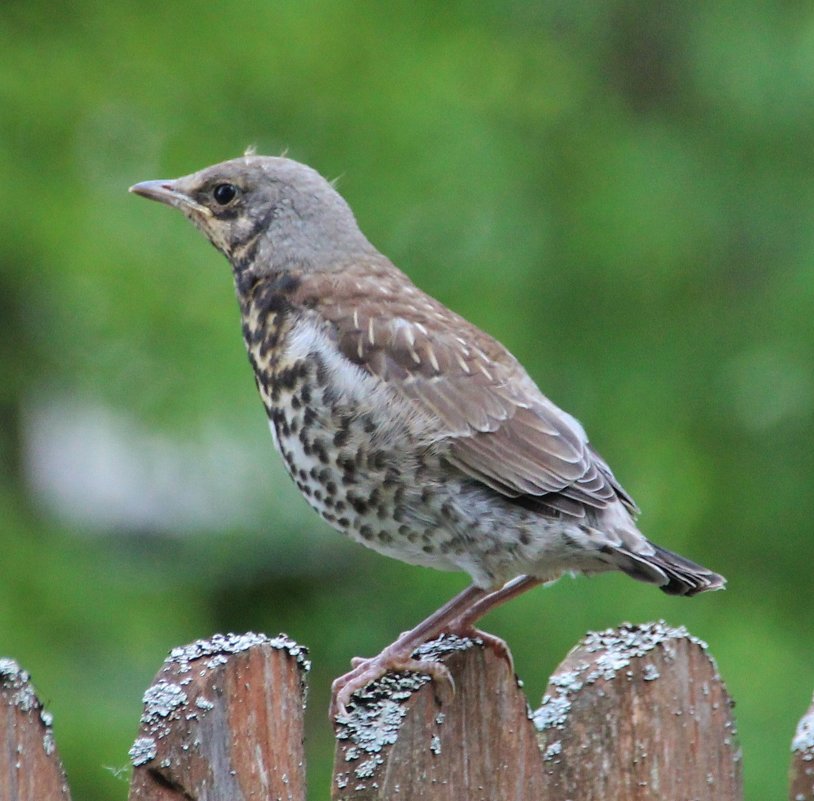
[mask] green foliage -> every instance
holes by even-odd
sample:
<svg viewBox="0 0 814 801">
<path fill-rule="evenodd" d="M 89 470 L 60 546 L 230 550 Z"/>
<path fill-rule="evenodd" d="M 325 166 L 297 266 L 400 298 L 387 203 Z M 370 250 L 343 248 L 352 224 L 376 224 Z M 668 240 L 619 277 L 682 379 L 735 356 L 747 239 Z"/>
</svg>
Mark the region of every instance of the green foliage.
<svg viewBox="0 0 814 801">
<path fill-rule="evenodd" d="M 369 237 L 425 288 L 506 342 L 555 401 L 577 415 L 643 509 L 642 526 L 652 538 L 726 574 L 728 592 L 684 602 L 619 577 L 562 582 L 495 613 L 486 625 L 509 640 L 534 703 L 550 670 L 586 629 L 663 616 L 708 640 L 737 703 L 749 798 L 782 796 L 792 730 L 811 693 L 811 585 L 814 452 L 814 260 L 812 154 L 814 143 L 814 14 L 807 4 L 611 2 L 333 3 L 322 0 L 224 4 L 84 1 L 68 6 L 8 1 L 0 8 L 0 161 L 5 179 L 0 218 L 0 389 L 2 488 L 0 499 L 0 651 L 29 668 L 56 717 L 56 731 L 78 799 L 125 798 L 125 784 L 104 767 L 123 767 L 140 711 L 140 695 L 169 647 L 220 630 L 284 629 L 314 652 L 311 767 L 314 788 L 326 787 L 331 737 L 324 723 L 328 684 L 355 653 L 372 653 L 462 587 L 462 579 L 388 562 L 331 536 L 295 495 L 276 463 L 242 349 L 227 265 L 180 217 L 126 195 L 135 180 L 179 175 L 238 154 L 248 145 L 308 162 L 339 183 Z M 179 532 L 172 527 L 102 524 L 92 536 L 48 497 L 31 465 L 30 428 L 47 405 L 107 407 L 147 435 L 181 448 L 219 432 L 254 471 L 233 531 Z"/>
</svg>

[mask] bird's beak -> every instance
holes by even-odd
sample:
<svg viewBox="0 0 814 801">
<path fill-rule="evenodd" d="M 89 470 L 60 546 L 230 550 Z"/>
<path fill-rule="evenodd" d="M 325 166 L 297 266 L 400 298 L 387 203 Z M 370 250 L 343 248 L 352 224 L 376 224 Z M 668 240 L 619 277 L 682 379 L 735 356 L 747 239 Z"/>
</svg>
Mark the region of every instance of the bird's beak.
<svg viewBox="0 0 814 801">
<path fill-rule="evenodd" d="M 152 180 L 138 183 L 130 187 L 129 191 L 138 195 L 174 206 L 181 202 L 182 194 L 177 190 L 175 181 L 171 180 Z"/>
<path fill-rule="evenodd" d="M 193 209 L 207 214 L 209 210 L 199 204 L 178 187 L 178 182 L 174 180 L 163 180 L 159 179 L 137 183 L 129 188 L 129 192 L 187 211 Z"/>
</svg>

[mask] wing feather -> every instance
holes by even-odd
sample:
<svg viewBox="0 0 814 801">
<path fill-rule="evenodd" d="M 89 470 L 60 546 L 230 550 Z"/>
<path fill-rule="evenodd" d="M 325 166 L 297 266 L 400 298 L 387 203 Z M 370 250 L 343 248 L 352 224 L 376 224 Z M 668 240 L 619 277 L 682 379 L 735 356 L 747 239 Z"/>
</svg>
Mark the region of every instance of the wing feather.
<svg viewBox="0 0 814 801">
<path fill-rule="evenodd" d="M 636 506 L 614 477 L 606 463 L 594 452 L 580 423 L 546 398 L 512 355 L 503 346 L 410 284 L 407 278 L 390 267 L 379 275 L 331 276 L 329 294 L 313 283 L 327 280 L 314 275 L 304 280 L 301 290 L 327 323 L 343 356 L 373 374 L 431 419 L 439 439 L 447 442 L 449 463 L 501 494 L 525 504 L 540 504 L 540 508 L 575 517 L 583 517 L 586 506 L 602 508 L 619 499 L 634 513 Z"/>
</svg>

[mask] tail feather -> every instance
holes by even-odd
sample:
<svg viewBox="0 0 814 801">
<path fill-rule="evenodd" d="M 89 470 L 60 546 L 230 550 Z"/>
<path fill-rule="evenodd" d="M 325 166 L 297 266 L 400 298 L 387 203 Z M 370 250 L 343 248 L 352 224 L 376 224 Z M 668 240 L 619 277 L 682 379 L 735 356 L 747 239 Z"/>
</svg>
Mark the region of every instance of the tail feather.
<svg viewBox="0 0 814 801">
<path fill-rule="evenodd" d="M 614 561 L 618 568 L 632 577 L 645 582 L 657 584 L 663 592 L 673 595 L 692 596 L 702 592 L 723 589 L 727 580 L 720 575 L 679 555 L 654 544 L 654 554 L 638 554 L 622 548 L 613 549 Z"/>
</svg>

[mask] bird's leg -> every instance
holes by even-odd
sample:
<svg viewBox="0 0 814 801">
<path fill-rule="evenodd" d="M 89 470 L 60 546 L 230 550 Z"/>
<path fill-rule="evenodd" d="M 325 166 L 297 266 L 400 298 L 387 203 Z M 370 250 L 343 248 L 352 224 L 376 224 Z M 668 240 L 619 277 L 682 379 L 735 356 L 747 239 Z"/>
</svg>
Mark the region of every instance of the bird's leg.
<svg viewBox="0 0 814 801">
<path fill-rule="evenodd" d="M 542 579 L 535 578 L 530 576 L 520 576 L 508 582 L 501 588 L 477 600 L 450 623 L 446 631 L 460 636 L 471 637 L 477 637 L 494 650 L 497 655 L 506 659 L 510 669 L 514 674 L 514 666 L 512 657 L 508 647 L 504 640 L 475 628 L 474 623 L 490 611 L 500 605 L 522 593 L 542 583 Z"/>
<path fill-rule="evenodd" d="M 454 694 L 454 683 L 448 669 L 440 662 L 413 659 L 412 655 L 414 650 L 427 641 L 435 638 L 443 632 L 448 631 L 451 621 L 463 619 L 467 611 L 488 595 L 488 591 L 471 585 L 411 630 L 404 633 L 395 641 L 376 656 L 368 659 L 356 658 L 351 662 L 354 669 L 333 681 L 330 714 L 332 718 L 345 714 L 345 709 L 353 693 L 390 671 L 407 671 L 427 674 L 449 695 Z"/>
<path fill-rule="evenodd" d="M 492 593 L 472 585 L 466 589 L 414 628 L 401 634 L 399 638 L 375 657 L 366 659 L 357 657 L 350 661 L 354 669 L 335 680 L 332 685 L 331 718 L 345 713 L 345 708 L 353 694 L 390 671 L 404 671 L 428 674 L 447 697 L 454 694 L 454 683 L 448 669 L 440 662 L 413 659 L 412 654 L 417 647 L 445 632 L 465 637 L 476 637 L 506 660 L 513 673 L 513 661 L 507 645 L 502 639 L 474 628 L 474 623 L 494 608 L 541 583 L 541 579 L 528 576 L 519 576 Z"/>
<path fill-rule="evenodd" d="M 453 619 L 450 625 L 449 632 L 464 635 L 472 630 L 474 623 L 490 611 L 500 605 L 530 589 L 542 583 L 542 579 L 523 575 L 515 578 L 503 585 L 500 589 L 486 594 L 472 603 Z"/>
</svg>

